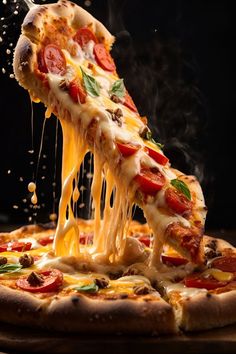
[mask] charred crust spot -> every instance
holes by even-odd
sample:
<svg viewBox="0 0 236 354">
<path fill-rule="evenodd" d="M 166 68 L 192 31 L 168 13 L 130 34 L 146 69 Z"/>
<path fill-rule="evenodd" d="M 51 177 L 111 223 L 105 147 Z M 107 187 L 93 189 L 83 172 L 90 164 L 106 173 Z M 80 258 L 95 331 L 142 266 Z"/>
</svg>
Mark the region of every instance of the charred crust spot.
<svg viewBox="0 0 236 354">
<path fill-rule="evenodd" d="M 79 303 L 79 297 L 75 295 L 74 294 L 71 298 L 71 302 L 75 305 Z"/>
<path fill-rule="evenodd" d="M 119 294 L 119 296 L 120 299 L 124 299 L 128 298 L 128 294 L 126 293 L 123 293 Z"/>
<path fill-rule="evenodd" d="M 211 298 L 212 296 L 208 291 L 206 295 L 207 298 Z"/>
</svg>

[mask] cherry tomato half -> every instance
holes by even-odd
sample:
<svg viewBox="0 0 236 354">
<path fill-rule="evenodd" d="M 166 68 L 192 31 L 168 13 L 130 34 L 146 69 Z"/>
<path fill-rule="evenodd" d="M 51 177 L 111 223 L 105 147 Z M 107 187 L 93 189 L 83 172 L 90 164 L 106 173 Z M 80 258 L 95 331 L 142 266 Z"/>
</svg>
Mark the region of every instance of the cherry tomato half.
<svg viewBox="0 0 236 354">
<path fill-rule="evenodd" d="M 95 44 L 94 49 L 94 53 L 97 63 L 105 70 L 110 71 L 112 72 L 116 70 L 116 67 L 113 59 L 110 54 L 102 43 L 97 43 L 99 44 Z"/>
<path fill-rule="evenodd" d="M 127 157 L 128 157 L 132 155 L 140 149 L 140 146 L 131 144 L 132 143 L 124 143 L 116 142 L 117 147 L 122 155 L 122 156 Z"/>
<path fill-rule="evenodd" d="M 32 243 L 30 242 L 9 242 L 0 245 L 0 252 L 12 251 L 22 252 L 27 251 L 31 249 Z"/>
<path fill-rule="evenodd" d="M 53 292 L 57 290 L 62 285 L 63 281 L 63 276 L 62 272 L 56 269 L 52 269 L 52 270 L 38 272 L 43 279 L 43 283 L 39 285 L 35 286 L 33 286 L 28 282 L 27 277 L 24 276 L 20 278 L 16 281 L 16 285 L 22 289 L 23 290 L 35 293 L 38 292 L 44 293 L 47 292 Z"/>
<path fill-rule="evenodd" d="M 54 239 L 54 235 L 48 235 L 50 236 L 46 236 L 38 240 L 38 244 L 39 243 L 43 246 L 45 246 L 52 243 Z"/>
<path fill-rule="evenodd" d="M 48 72 L 59 75 L 64 75 L 66 71 L 66 60 L 64 55 L 61 49 L 57 46 L 53 44 L 49 44 L 38 53 L 38 67 L 41 72 L 48 73 Z"/>
<path fill-rule="evenodd" d="M 137 107 L 136 106 L 132 98 L 127 91 L 124 98 L 123 106 L 124 105 L 134 112 L 137 113 L 138 113 Z"/>
<path fill-rule="evenodd" d="M 232 256 L 227 256 L 229 257 L 223 256 L 216 259 L 211 262 L 211 266 L 212 268 L 216 268 L 222 271 L 227 272 L 236 272 L 236 257 Z"/>
<path fill-rule="evenodd" d="M 143 193 L 151 195 L 155 195 L 159 190 L 161 190 L 165 183 L 165 177 L 158 171 L 154 171 L 154 169 L 142 168 L 141 167 L 140 173 L 135 177 L 135 181 L 139 184 L 140 188 L 140 189 Z"/>
<path fill-rule="evenodd" d="M 74 102 L 77 103 L 79 103 L 78 102 L 82 104 L 85 103 L 86 99 L 86 93 L 82 86 L 74 81 L 72 81 L 69 85 L 69 94 Z"/>
<path fill-rule="evenodd" d="M 91 40 L 95 42 L 96 43 L 98 43 L 97 39 L 93 32 L 88 28 L 86 27 L 82 27 L 84 28 L 80 28 L 76 33 L 73 39 L 82 47 L 83 47 Z"/>
<path fill-rule="evenodd" d="M 148 147 L 146 147 L 148 153 L 151 158 L 152 158 L 158 163 L 162 165 L 166 165 L 169 160 L 166 156 L 159 152 L 152 149 Z"/>
<path fill-rule="evenodd" d="M 212 290 L 221 287 L 225 286 L 229 283 L 227 282 L 220 282 L 213 278 L 204 278 L 200 276 L 202 275 L 193 275 L 186 277 L 184 280 L 184 284 L 188 287 L 199 288 L 203 288 L 208 290 Z"/>
<path fill-rule="evenodd" d="M 150 247 L 150 245 L 151 241 L 150 236 L 146 235 L 141 235 L 143 236 L 139 236 L 138 239 L 139 241 L 145 245 L 145 246 Z"/>
<path fill-rule="evenodd" d="M 173 256 L 162 254 L 161 258 L 163 263 L 168 265 L 169 264 L 176 266 L 182 265 L 187 263 L 189 261 L 184 258 L 176 256 Z"/>
<path fill-rule="evenodd" d="M 167 188 L 165 192 L 165 196 L 166 202 L 168 205 L 175 213 L 182 214 L 185 212 L 190 211 L 192 207 L 192 202 L 185 197 L 182 193 L 173 188 Z"/>
</svg>

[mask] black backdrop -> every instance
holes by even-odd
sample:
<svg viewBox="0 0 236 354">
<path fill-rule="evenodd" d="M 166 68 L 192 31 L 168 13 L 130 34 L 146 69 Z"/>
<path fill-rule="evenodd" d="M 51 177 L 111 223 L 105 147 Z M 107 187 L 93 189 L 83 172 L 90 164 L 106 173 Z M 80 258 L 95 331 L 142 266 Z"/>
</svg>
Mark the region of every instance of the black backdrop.
<svg viewBox="0 0 236 354">
<path fill-rule="evenodd" d="M 171 158 L 173 166 L 178 168 L 189 174 L 196 174 L 201 182 L 209 210 L 207 221 L 207 229 L 230 229 L 235 227 L 235 179 L 233 174 L 235 157 L 234 136 L 233 124 L 234 120 L 233 110 L 235 103 L 235 83 L 233 79 L 234 68 L 232 59 L 235 34 L 233 23 L 233 9 L 230 2 L 223 0 L 206 1 L 150 0 L 92 0 L 94 1 L 74 1 L 84 7 L 104 23 L 117 38 L 113 51 L 121 77 L 125 77 L 125 82 L 141 113 L 149 118 L 149 124 L 158 140 L 165 144 L 165 153 Z M 15 3 L 8 0 L 7 4 L 1 3 L 0 8 L 1 26 L 0 35 L 3 40 L 0 44 L 0 112 L 1 118 L 0 137 L 0 223 L 23 223 L 37 211 L 37 221 L 46 221 L 53 208 L 53 189 L 55 133 L 56 119 L 52 118 L 47 122 L 42 154 L 38 170 L 39 210 L 32 210 L 26 186 L 35 173 L 44 113 L 43 105 L 34 105 L 34 130 L 33 139 L 35 155 L 28 152 L 32 147 L 31 124 L 31 105 L 27 94 L 9 75 L 11 71 L 12 49 L 16 42 L 22 20 L 26 12 L 26 7 L 22 1 Z M 60 151 L 61 147 L 59 130 L 59 143 L 56 174 L 57 178 L 56 194 L 58 199 L 60 188 Z"/>
</svg>

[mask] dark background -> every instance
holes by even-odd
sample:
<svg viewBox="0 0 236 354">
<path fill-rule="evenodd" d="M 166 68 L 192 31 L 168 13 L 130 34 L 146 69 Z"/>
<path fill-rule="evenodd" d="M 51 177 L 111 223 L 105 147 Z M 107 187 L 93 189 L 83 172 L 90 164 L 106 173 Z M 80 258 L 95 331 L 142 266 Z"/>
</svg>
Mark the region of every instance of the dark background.
<svg viewBox="0 0 236 354">
<path fill-rule="evenodd" d="M 141 114 L 147 116 L 156 139 L 165 144 L 165 152 L 171 160 L 173 166 L 188 174 L 194 174 L 200 179 L 204 192 L 208 208 L 207 229 L 233 229 L 236 225 L 234 162 L 235 162 L 234 130 L 235 82 L 233 78 L 235 68 L 233 64 L 233 49 L 235 41 L 235 34 L 233 14 L 234 10 L 230 2 L 223 0 L 206 1 L 148 0 L 92 0 L 90 7 L 86 1 L 75 1 L 101 20 L 117 38 L 113 51 L 120 76 L 125 78 L 125 82 L 138 107 Z M 32 209 L 26 185 L 35 177 L 41 132 L 45 110 L 42 105 L 34 104 L 34 132 L 33 136 L 34 154 L 27 152 L 32 149 L 31 119 L 31 105 L 27 93 L 9 76 L 11 72 L 12 50 L 19 34 L 21 21 L 26 13 L 26 7 L 22 1 L 15 3 L 9 1 L 6 5 L 0 4 L 0 17 L 7 17 L 1 21 L 0 34 L 4 41 L 0 43 L 0 112 L 1 120 L 0 137 L 0 224 L 15 223 L 26 223 L 29 216 L 39 221 L 46 221 L 53 210 L 53 180 L 55 164 L 55 132 L 56 122 L 55 117 L 47 121 L 42 152 L 37 175 L 38 193 L 40 209 Z M 55 192 L 58 200 L 60 188 L 60 128 L 57 159 Z M 2 74 L 2 68 L 7 72 Z M 85 208 L 82 213 L 88 213 Z"/>
</svg>

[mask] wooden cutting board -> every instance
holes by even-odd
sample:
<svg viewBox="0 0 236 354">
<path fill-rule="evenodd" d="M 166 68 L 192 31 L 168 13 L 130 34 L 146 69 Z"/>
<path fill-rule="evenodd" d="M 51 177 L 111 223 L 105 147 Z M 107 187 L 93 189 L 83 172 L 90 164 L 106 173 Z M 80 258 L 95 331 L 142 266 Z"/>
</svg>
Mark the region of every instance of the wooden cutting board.
<svg viewBox="0 0 236 354">
<path fill-rule="evenodd" d="M 23 353 L 25 354 L 30 353 L 72 354 L 77 353 L 94 354 L 102 353 L 107 354 L 126 354 L 124 353 L 135 354 L 139 353 L 146 354 L 182 354 L 186 353 L 193 354 L 236 354 L 236 325 L 226 327 L 219 329 L 190 334 L 181 334 L 173 336 L 155 337 L 133 336 L 115 336 L 81 335 L 71 335 L 55 332 L 47 332 L 35 329 L 28 329 L 0 323 L 0 350 L 10 354 Z"/>
</svg>

